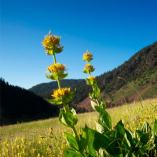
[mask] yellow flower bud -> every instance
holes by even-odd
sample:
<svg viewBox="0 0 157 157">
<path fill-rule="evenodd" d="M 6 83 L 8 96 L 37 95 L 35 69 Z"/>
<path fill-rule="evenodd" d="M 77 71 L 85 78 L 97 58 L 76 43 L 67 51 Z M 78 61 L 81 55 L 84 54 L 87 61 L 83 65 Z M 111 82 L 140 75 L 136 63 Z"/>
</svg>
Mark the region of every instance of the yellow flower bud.
<svg viewBox="0 0 157 157">
<path fill-rule="evenodd" d="M 64 68 L 66 68 L 64 64 L 54 63 L 56 64 L 53 64 L 47 67 L 47 71 L 48 71 L 53 74 L 63 74 L 66 69 Z"/>
<path fill-rule="evenodd" d="M 93 55 L 87 50 L 87 53 L 84 53 L 83 58 L 84 61 L 90 62 L 93 58 L 92 59 Z"/>
<path fill-rule="evenodd" d="M 49 35 L 45 36 L 45 37 L 42 43 L 44 47 L 45 50 L 53 50 L 54 53 L 59 53 L 63 51 L 64 46 L 61 46 L 60 39 L 60 37 L 54 35 L 53 37 L 50 29 Z"/>
<path fill-rule="evenodd" d="M 54 94 L 53 92 L 52 96 L 57 99 L 58 98 L 62 98 L 62 97 L 67 95 L 70 94 L 70 88 L 63 88 L 55 90 L 54 89 Z"/>
<path fill-rule="evenodd" d="M 96 78 L 97 77 L 89 76 L 88 79 L 95 80 Z"/>
</svg>

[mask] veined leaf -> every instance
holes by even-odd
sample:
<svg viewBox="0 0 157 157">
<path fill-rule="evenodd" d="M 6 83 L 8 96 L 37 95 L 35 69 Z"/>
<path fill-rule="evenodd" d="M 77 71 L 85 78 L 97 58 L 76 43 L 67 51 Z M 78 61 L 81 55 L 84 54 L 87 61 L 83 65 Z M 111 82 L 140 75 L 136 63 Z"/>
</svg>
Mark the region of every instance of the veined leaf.
<svg viewBox="0 0 157 157">
<path fill-rule="evenodd" d="M 64 132 L 64 133 L 66 137 L 68 146 L 72 148 L 73 149 L 77 150 L 78 151 L 79 150 L 79 146 L 76 139 L 70 134 L 66 132 Z"/>
<path fill-rule="evenodd" d="M 72 114 L 73 113 L 64 112 L 61 108 L 60 110 L 59 119 L 61 123 L 62 124 L 67 127 L 69 127 L 73 128 L 74 124 L 75 126 L 77 122 L 78 121 L 77 116 Z"/>
</svg>

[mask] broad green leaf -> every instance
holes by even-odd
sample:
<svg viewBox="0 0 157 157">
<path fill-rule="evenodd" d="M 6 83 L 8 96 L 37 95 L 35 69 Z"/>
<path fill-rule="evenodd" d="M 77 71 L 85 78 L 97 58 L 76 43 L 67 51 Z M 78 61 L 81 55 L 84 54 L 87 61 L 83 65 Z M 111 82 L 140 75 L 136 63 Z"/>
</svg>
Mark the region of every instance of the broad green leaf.
<svg viewBox="0 0 157 157">
<path fill-rule="evenodd" d="M 83 133 L 80 137 L 79 148 L 80 146 L 80 152 L 83 152 L 86 148 L 88 144 L 89 136 L 88 131 L 89 131 L 87 126 L 85 124 L 85 128 L 82 128 L 83 132 Z"/>
<path fill-rule="evenodd" d="M 94 130 L 89 128 L 89 134 L 88 149 L 89 153 L 93 155 L 94 156 L 96 156 L 97 155 L 96 150 L 100 150 L 98 149 L 102 148 L 109 154 L 114 155 L 115 153 L 115 149 L 112 144 L 112 141 L 111 141 L 106 137 L 102 134 Z"/>
<path fill-rule="evenodd" d="M 95 134 L 95 130 L 93 130 L 89 128 L 89 133 L 88 131 L 89 135 L 88 146 L 88 150 L 89 154 L 94 155 L 92 156 L 97 156 L 97 154 L 96 149 L 98 151 L 99 148 L 95 149 L 94 146 Z"/>
<path fill-rule="evenodd" d="M 149 133 L 150 132 L 146 133 L 145 134 L 141 136 L 140 141 L 140 143 L 141 141 L 143 145 L 147 144 L 147 142 L 148 142 L 150 138 L 149 137 Z"/>
<path fill-rule="evenodd" d="M 93 99 L 95 99 L 99 98 L 100 92 L 100 88 L 99 90 L 98 86 L 95 86 L 93 92 Z"/>
<path fill-rule="evenodd" d="M 62 99 L 46 99 L 47 101 L 55 105 L 61 105 L 62 103 Z"/>
<path fill-rule="evenodd" d="M 54 53 L 59 53 L 63 51 L 62 49 L 56 47 L 52 48 L 54 49 Z"/>
<path fill-rule="evenodd" d="M 98 99 L 100 94 L 100 88 L 99 90 L 98 86 L 95 86 L 93 90 L 93 94 L 89 93 L 89 96 L 93 99 Z"/>
<path fill-rule="evenodd" d="M 72 113 L 74 115 L 76 115 L 76 112 L 74 108 L 70 108 L 67 104 L 66 107 L 67 112 Z"/>
<path fill-rule="evenodd" d="M 63 79 L 68 76 L 68 73 L 64 74 L 60 74 L 48 75 L 46 73 L 46 76 L 47 78 L 52 80 Z"/>
<path fill-rule="evenodd" d="M 143 125 L 142 124 L 141 131 L 145 134 L 146 133 L 151 132 L 151 128 L 147 122 L 146 119 Z"/>
<path fill-rule="evenodd" d="M 106 104 L 101 96 L 101 105 L 104 110 L 106 109 Z"/>
<path fill-rule="evenodd" d="M 88 79 L 87 77 L 86 81 L 87 85 L 94 86 L 98 85 L 97 84 L 97 82 L 94 78 L 94 80 L 92 79 Z"/>
<path fill-rule="evenodd" d="M 100 108 L 99 114 L 99 118 L 98 123 L 102 125 L 104 128 L 105 132 L 110 131 L 112 127 L 111 117 L 110 116 L 107 111 L 103 110 L 105 109 Z"/>
<path fill-rule="evenodd" d="M 155 135 L 157 135 L 157 120 L 156 118 L 154 123 L 153 130 L 153 137 L 154 139 Z"/>
<path fill-rule="evenodd" d="M 70 134 L 66 132 L 64 132 L 64 133 L 66 137 L 68 146 L 72 148 L 73 149 L 77 150 L 78 151 L 79 150 L 79 146 L 76 139 Z"/>
<path fill-rule="evenodd" d="M 75 87 L 74 91 L 67 95 L 62 98 L 63 103 L 67 103 L 71 101 L 75 95 L 76 89 Z"/>
<path fill-rule="evenodd" d="M 74 115 L 71 113 L 64 112 L 61 108 L 60 110 L 59 119 L 62 125 L 63 124 L 65 126 L 73 128 L 74 124 L 75 126 L 78 120 L 76 115 Z"/>
<path fill-rule="evenodd" d="M 91 100 L 91 105 L 94 110 L 98 112 L 100 111 L 100 109 L 99 105 L 95 102 Z"/>
<path fill-rule="evenodd" d="M 68 148 L 66 148 L 65 147 L 64 152 L 65 157 L 86 157 L 84 155 L 80 154 L 80 153 L 75 151 Z"/>
<path fill-rule="evenodd" d="M 88 69 L 83 71 L 83 73 L 89 73 L 94 71 L 96 69 L 94 68 L 92 69 Z"/>
<path fill-rule="evenodd" d="M 101 133 L 102 133 L 102 134 L 106 132 L 105 128 L 100 124 L 96 122 L 96 130 Z"/>
</svg>

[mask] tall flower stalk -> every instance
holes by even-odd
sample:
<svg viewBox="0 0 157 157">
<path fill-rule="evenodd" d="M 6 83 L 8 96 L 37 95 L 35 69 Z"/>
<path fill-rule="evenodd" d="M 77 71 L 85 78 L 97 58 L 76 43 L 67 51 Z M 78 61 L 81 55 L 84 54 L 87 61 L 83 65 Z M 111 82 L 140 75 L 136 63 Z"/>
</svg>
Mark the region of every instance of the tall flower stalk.
<svg viewBox="0 0 157 157">
<path fill-rule="evenodd" d="M 70 92 L 70 88 L 63 88 L 62 89 L 60 80 L 63 79 L 68 76 L 68 73 L 65 73 L 66 69 L 65 65 L 63 64 L 57 63 L 55 54 L 61 53 L 63 50 L 64 46 L 61 46 L 60 39 L 62 37 L 54 36 L 52 34 L 50 29 L 49 35 L 45 36 L 45 37 L 42 43 L 46 52 L 47 55 L 53 55 L 54 64 L 53 62 L 52 65 L 48 66 L 46 71 L 47 71 L 52 75 L 46 75 L 47 78 L 53 80 L 57 80 L 59 89 L 53 90 L 53 92 L 52 97 L 55 99 L 47 99 L 47 101 L 48 101 L 55 105 L 59 105 L 63 104 L 63 109 L 60 109 L 59 119 L 62 124 L 68 127 L 70 127 L 72 128 L 77 140 L 78 141 L 79 141 L 79 137 L 77 133 L 74 125 L 76 125 L 77 121 L 76 113 L 74 109 L 71 108 L 66 104 L 72 100 L 75 94 L 76 89 L 72 92 Z"/>
</svg>

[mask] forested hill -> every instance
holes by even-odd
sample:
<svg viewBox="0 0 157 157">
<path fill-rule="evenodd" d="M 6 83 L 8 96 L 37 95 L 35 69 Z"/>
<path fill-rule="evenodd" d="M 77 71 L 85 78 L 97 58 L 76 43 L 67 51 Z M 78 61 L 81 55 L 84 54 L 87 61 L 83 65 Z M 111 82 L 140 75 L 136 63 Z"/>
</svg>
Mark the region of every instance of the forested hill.
<svg viewBox="0 0 157 157">
<path fill-rule="evenodd" d="M 104 94 L 104 99 L 108 97 L 108 96 L 112 97 L 112 93 L 113 94 L 126 85 L 128 84 L 126 83 L 137 81 L 138 86 L 138 90 L 140 90 L 145 87 L 145 86 L 151 82 L 156 80 L 157 64 L 157 42 L 154 43 L 144 48 L 138 52 L 127 61 L 118 67 L 113 70 L 103 74 L 102 75 L 97 77 L 98 86 Z M 87 98 L 90 91 L 91 92 L 92 91 L 91 87 L 86 85 L 86 83 L 82 83 L 82 84 L 72 86 L 71 89 L 72 91 L 76 86 L 77 91 L 75 96 L 72 102 L 73 105 L 77 104 Z M 46 87 L 44 92 L 40 95 L 45 98 L 52 98 L 51 96 L 53 89 L 50 94 L 45 94 L 47 91 Z M 121 79 L 117 78 L 120 77 Z M 150 94 L 149 97 L 151 97 Z M 48 83 L 47 86 L 48 88 Z"/>
<path fill-rule="evenodd" d="M 37 84 L 39 85 L 33 86 L 33 87 L 29 89 L 29 91 L 33 91 L 32 92 L 45 98 L 53 98 L 49 96 L 53 95 L 51 94 L 53 93 L 53 89 L 58 89 L 58 85 L 57 81 L 52 81 L 48 83 Z M 69 87 L 79 84 L 85 83 L 85 80 L 83 79 L 64 79 L 59 81 L 61 81 L 62 88 Z"/>
<path fill-rule="evenodd" d="M 57 112 L 57 108 L 43 99 L 42 97 L 38 96 L 31 92 L 22 88 L 15 86 L 9 85 L 9 83 L 4 81 L 1 77 L 0 79 L 0 103 L 1 101 L 0 108 L 0 125 L 13 124 L 17 123 L 17 121 L 20 122 L 30 121 L 35 120 L 48 118 L 54 116 L 58 116 Z"/>
</svg>

